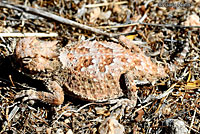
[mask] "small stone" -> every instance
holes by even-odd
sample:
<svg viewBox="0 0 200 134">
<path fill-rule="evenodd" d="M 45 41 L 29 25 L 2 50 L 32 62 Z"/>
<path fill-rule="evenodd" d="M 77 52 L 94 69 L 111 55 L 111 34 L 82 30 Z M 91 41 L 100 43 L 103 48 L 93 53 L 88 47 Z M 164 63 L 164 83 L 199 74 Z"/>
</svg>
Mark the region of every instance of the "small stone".
<svg viewBox="0 0 200 134">
<path fill-rule="evenodd" d="M 176 119 L 168 119 L 162 124 L 165 126 L 166 126 L 168 127 L 164 127 L 163 131 L 164 133 L 165 134 L 186 134 L 188 133 L 188 129 L 187 129 L 185 124 L 184 121 L 183 121 Z"/>
<path fill-rule="evenodd" d="M 69 119 L 65 119 L 65 121 L 63 121 L 67 124 L 71 122 L 70 121 Z"/>
<path fill-rule="evenodd" d="M 36 132 L 42 132 L 43 128 L 44 127 L 37 127 L 36 130 Z"/>
<path fill-rule="evenodd" d="M 61 129 L 57 129 L 56 134 L 64 134 L 63 130 Z"/>
<path fill-rule="evenodd" d="M 73 134 L 72 130 L 70 129 L 69 129 L 66 134 Z"/>
<path fill-rule="evenodd" d="M 52 128 L 50 127 L 48 128 L 46 128 L 46 134 L 51 134 L 51 132 Z"/>
<path fill-rule="evenodd" d="M 96 114 L 101 115 L 105 115 L 106 114 L 107 116 L 108 111 L 109 110 L 105 108 L 107 107 L 95 107 Z"/>
<path fill-rule="evenodd" d="M 117 121 L 115 117 L 107 117 L 109 118 L 105 119 L 105 121 L 103 121 L 99 128 L 99 133 L 102 134 L 124 134 L 125 130 L 123 125 L 122 125 Z"/>
</svg>

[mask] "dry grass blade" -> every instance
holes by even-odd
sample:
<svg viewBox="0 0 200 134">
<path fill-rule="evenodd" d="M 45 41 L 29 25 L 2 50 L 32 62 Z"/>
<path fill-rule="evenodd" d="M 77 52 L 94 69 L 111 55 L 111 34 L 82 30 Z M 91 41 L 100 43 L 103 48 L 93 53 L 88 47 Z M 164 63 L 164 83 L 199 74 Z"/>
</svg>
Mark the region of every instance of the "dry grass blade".
<svg viewBox="0 0 200 134">
<path fill-rule="evenodd" d="M 91 8 L 103 6 L 116 5 L 126 4 L 129 2 L 127 1 L 120 1 L 122 2 L 118 2 L 104 3 L 94 4 L 86 5 L 85 7 L 87 8 Z"/>
<path fill-rule="evenodd" d="M 17 5 L 13 4 L 5 3 L 0 2 L 0 7 L 5 7 L 13 9 L 20 11 L 24 11 L 28 13 L 30 13 L 53 20 L 55 20 L 55 21 L 76 27 L 86 30 L 99 34 L 100 34 L 111 37 L 118 36 L 120 35 L 118 34 L 110 34 L 106 32 L 100 30 L 92 27 L 90 27 L 86 25 L 81 24 L 76 22 L 59 16 L 45 11 L 30 7 L 21 5 Z"/>
<path fill-rule="evenodd" d="M 56 33 L 48 33 L 50 34 L 46 33 L 0 33 L 0 37 L 56 37 L 59 35 Z"/>
<path fill-rule="evenodd" d="M 125 133 L 169 133 L 176 131 L 190 133 L 200 133 L 200 72 L 200 44 L 199 31 L 200 27 L 199 14 L 199 0 L 191 1 L 174 1 L 144 0 L 117 0 L 113 2 L 112 0 L 101 1 L 97 0 L 50 0 L 29 0 L 24 1 L 20 0 L 10 1 L 2 0 L 0 4 L 0 107 L 0 134 L 13 133 L 51 133 L 82 134 L 118 132 Z M 121 73 L 130 72 L 135 76 L 121 74 L 118 75 L 119 70 L 111 74 L 120 76 L 120 80 L 113 81 L 113 77 L 100 75 L 103 81 L 95 78 L 91 79 L 90 74 L 94 75 L 93 70 L 89 70 L 87 74 L 82 72 L 90 67 L 90 69 L 105 71 L 112 63 L 119 63 L 110 70 L 115 70 L 127 67 L 131 67 Z M 152 67 L 148 65 L 142 57 L 138 58 L 138 52 L 140 52 L 158 66 L 162 66 L 163 70 L 158 74 L 165 72 L 167 77 L 157 78 L 157 74 L 145 73 L 140 73 L 143 71 L 149 72 Z M 54 93 L 59 96 L 56 102 L 64 100 L 63 104 L 57 106 L 45 104 L 47 98 L 51 103 L 52 93 L 52 89 L 67 89 L 65 96 L 60 92 Z M 24 47 L 19 47 L 20 37 L 25 37 L 30 36 L 39 37 L 40 42 L 33 40 L 28 40 L 22 42 Z M 120 55 L 128 57 L 116 60 L 117 54 L 112 53 L 123 51 L 118 48 L 123 48 L 124 53 Z M 120 40 L 120 34 L 126 35 L 131 41 L 126 43 Z M 76 68 L 68 67 L 72 70 L 65 71 L 65 67 L 69 66 L 78 61 Z M 134 94 L 129 93 L 126 86 L 133 87 Z M 28 100 L 30 96 L 34 97 L 38 96 L 38 100 Z M 96 102 L 104 94 L 106 99 Z M 61 65 L 58 59 L 58 55 L 63 60 Z M 124 63 L 136 63 L 132 66 L 123 64 Z M 19 97 L 21 92 L 27 100 Z M 129 104 L 131 96 L 134 100 L 131 105 Z M 19 52 L 22 57 L 16 61 Z M 123 82 L 123 76 L 129 83 Z M 91 47 L 93 52 L 98 47 L 98 51 L 91 53 Z M 93 59 L 98 56 L 103 59 Z M 145 63 L 145 66 L 135 66 Z M 54 68 L 58 70 L 55 71 L 49 71 Z M 117 99 L 110 99 L 115 97 L 118 93 Z M 34 49 L 28 49 L 30 45 Z M 82 73 L 78 73 L 74 70 L 78 70 Z M 45 90 L 50 88 L 50 92 Z M 84 101 L 79 98 L 87 99 Z M 134 58 L 129 55 L 135 55 Z M 37 90 L 40 94 L 37 96 Z M 44 99 L 42 102 L 40 96 Z M 82 55 L 86 56 L 81 59 Z M 32 41 L 32 45 L 28 44 Z M 157 68 L 154 72 L 158 72 Z M 50 82 L 54 79 L 54 83 Z"/>
</svg>

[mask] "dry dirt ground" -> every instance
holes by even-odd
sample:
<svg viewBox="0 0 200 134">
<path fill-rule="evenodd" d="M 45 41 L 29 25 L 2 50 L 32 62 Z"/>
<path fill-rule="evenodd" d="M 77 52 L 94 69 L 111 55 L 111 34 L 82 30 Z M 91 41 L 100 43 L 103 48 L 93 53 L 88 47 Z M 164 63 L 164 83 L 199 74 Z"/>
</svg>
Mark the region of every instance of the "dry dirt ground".
<svg viewBox="0 0 200 134">
<path fill-rule="evenodd" d="M 137 0 L 122 1 L 118 0 L 113 1 L 109 0 L 87 0 L 83 1 L 77 0 L 32 0 L 28 1 L 14 0 L 4 0 L 0 5 L 0 91 L 0 133 L 40 133 L 55 134 L 53 133 L 77 134 L 110 133 L 108 134 L 121 133 L 131 134 L 144 133 L 199 133 L 200 129 L 200 100 L 199 96 L 200 92 L 200 38 L 200 0 L 191 0 L 179 1 L 173 0 L 165 1 L 157 0 L 153 1 Z M 12 59 L 16 43 L 20 40 L 20 33 L 24 36 L 28 33 L 32 33 L 36 36 L 41 37 L 41 33 L 55 33 L 59 36 L 47 37 L 39 38 L 42 40 L 58 40 L 62 47 L 84 39 L 97 40 L 117 41 L 118 36 L 115 35 L 125 34 L 127 38 L 132 39 L 151 58 L 153 62 L 163 64 L 167 69 L 167 77 L 152 84 L 144 84 L 139 81 L 138 88 L 138 101 L 136 107 L 132 108 L 128 107 L 111 109 L 114 104 L 89 102 L 84 102 L 75 98 L 66 96 L 65 103 L 59 106 L 52 106 L 36 101 L 28 101 L 22 102 L 22 99 L 14 99 L 16 93 L 22 90 L 34 89 L 37 90 L 44 90 L 45 86 L 40 81 L 34 80 L 15 70 L 15 64 L 13 64 Z M 53 14 L 61 17 L 59 19 L 51 15 Z M 5 33 L 18 33 L 16 35 Z M 29 10 L 33 8 L 37 10 Z M 65 21 L 67 19 L 72 21 Z"/>
</svg>

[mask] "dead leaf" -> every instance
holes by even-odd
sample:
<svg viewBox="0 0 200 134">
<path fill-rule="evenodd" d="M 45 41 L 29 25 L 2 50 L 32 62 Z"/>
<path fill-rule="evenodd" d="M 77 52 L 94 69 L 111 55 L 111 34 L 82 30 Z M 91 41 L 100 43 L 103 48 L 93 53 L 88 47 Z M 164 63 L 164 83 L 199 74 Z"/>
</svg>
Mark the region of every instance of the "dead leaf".
<svg viewBox="0 0 200 134">
<path fill-rule="evenodd" d="M 99 19 L 99 16 L 101 12 L 99 7 L 95 8 L 90 12 L 90 22 L 93 23 L 95 22 L 98 17 Z"/>
<path fill-rule="evenodd" d="M 117 121 L 115 117 L 109 117 L 103 121 L 99 128 L 99 133 L 102 134 L 124 134 L 125 130 L 123 125 L 122 125 Z"/>
<path fill-rule="evenodd" d="M 136 36 L 137 38 L 137 34 L 135 35 L 129 35 L 125 37 L 129 39 L 131 40 L 135 39 Z"/>
<path fill-rule="evenodd" d="M 144 114 L 144 111 L 142 109 L 137 112 L 138 114 L 138 116 L 134 119 L 138 122 L 142 121 L 142 118 Z"/>
<path fill-rule="evenodd" d="M 184 25 L 187 26 L 200 26 L 199 16 L 195 14 L 188 16 L 187 20 L 184 22 Z"/>
<path fill-rule="evenodd" d="M 185 90 L 189 90 L 196 89 L 200 87 L 200 80 L 196 80 L 196 81 L 186 83 L 186 84 L 184 88 Z"/>
<path fill-rule="evenodd" d="M 119 15 L 122 11 L 122 7 L 121 9 L 120 5 L 114 5 L 113 12 L 114 13 L 118 13 Z"/>
<path fill-rule="evenodd" d="M 106 20 L 108 20 L 110 17 L 112 13 L 110 10 L 106 12 L 101 12 L 99 16 L 99 19 Z"/>
<path fill-rule="evenodd" d="M 123 30 L 122 33 L 128 33 L 132 31 L 135 26 L 129 26 Z M 134 22 L 137 22 L 141 17 L 141 15 L 136 15 L 130 18 L 130 20 Z"/>
</svg>

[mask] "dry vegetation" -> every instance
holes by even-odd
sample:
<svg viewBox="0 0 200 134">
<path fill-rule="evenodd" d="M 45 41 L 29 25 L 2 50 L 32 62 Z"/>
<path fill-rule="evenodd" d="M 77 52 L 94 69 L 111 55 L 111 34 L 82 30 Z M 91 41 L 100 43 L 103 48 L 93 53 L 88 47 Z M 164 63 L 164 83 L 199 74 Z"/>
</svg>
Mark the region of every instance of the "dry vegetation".
<svg viewBox="0 0 200 134">
<path fill-rule="evenodd" d="M 118 133 L 125 127 L 125 133 L 168 133 L 172 131 L 170 127 L 169 121 L 183 121 L 182 130 L 185 129 L 189 133 L 199 133 L 200 129 L 200 97 L 199 99 L 200 89 L 200 25 L 199 19 L 200 13 L 200 0 L 190 0 L 180 1 L 172 0 L 162 4 L 160 0 L 151 1 L 139 0 L 120 1 L 116 0 L 112 4 L 112 0 L 76 0 L 72 1 L 68 0 L 26 0 L 25 2 L 20 0 L 8 0 L 14 5 L 11 5 L 0 2 L 0 31 L 1 35 L 0 44 L 0 106 L 1 110 L 0 115 L 0 133 L 65 133 L 69 134 L 98 133 L 106 133 L 101 124 L 107 119 L 115 117 L 112 121 L 118 125 Z M 153 85 L 149 84 L 142 84 L 138 86 L 138 96 L 139 100 L 135 108 L 126 107 L 124 111 L 121 111 L 121 107 L 114 109 L 109 109 L 114 105 L 106 103 L 94 103 L 82 102 L 73 98 L 67 97 L 64 104 L 57 107 L 47 105 L 40 102 L 33 103 L 30 101 L 14 100 L 15 93 L 25 89 L 44 89 L 45 87 L 41 82 L 32 79 L 16 71 L 12 62 L 12 55 L 14 51 L 15 45 L 19 40 L 19 35 L 13 36 L 9 34 L 5 37 L 6 33 L 32 33 L 36 36 L 42 37 L 39 33 L 58 33 L 57 37 L 45 37 L 40 39 L 45 40 L 58 40 L 62 46 L 85 39 L 90 39 L 116 41 L 118 34 L 123 34 L 137 42 L 146 54 L 151 57 L 154 62 L 161 63 L 168 69 L 168 77 L 157 82 Z M 61 23 L 61 18 L 57 19 L 48 14 L 36 13 L 27 9 L 26 7 L 42 10 L 55 15 L 77 22 L 72 24 L 68 22 Z M 110 128 L 114 131 L 116 128 L 111 125 Z"/>
</svg>

